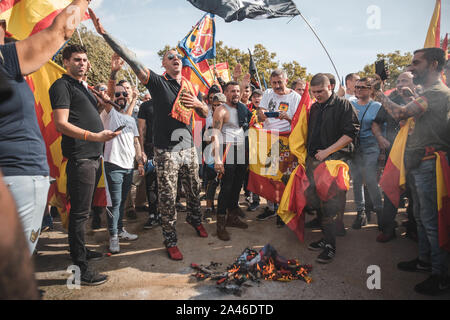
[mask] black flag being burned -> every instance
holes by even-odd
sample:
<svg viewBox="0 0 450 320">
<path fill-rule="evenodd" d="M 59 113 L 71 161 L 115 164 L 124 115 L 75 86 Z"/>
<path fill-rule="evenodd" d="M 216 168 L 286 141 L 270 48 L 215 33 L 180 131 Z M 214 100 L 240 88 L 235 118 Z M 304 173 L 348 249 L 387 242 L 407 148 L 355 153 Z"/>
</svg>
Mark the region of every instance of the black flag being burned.
<svg viewBox="0 0 450 320">
<path fill-rule="evenodd" d="M 292 17 L 300 14 L 293 1 L 289 0 L 187 0 L 192 4 L 199 9 L 211 13 L 215 14 L 225 19 L 226 22 L 231 22 L 236 20 L 241 21 L 247 18 L 254 19 L 265 19 L 283 17 Z"/>
</svg>

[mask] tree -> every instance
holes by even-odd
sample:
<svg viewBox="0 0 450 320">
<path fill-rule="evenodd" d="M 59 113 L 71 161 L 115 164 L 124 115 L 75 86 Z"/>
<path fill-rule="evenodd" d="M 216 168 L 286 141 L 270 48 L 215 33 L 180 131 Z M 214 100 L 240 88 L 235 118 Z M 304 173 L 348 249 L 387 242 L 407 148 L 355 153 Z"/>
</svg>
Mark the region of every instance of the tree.
<svg viewBox="0 0 450 320">
<path fill-rule="evenodd" d="M 101 83 L 107 83 L 110 76 L 110 68 L 111 58 L 113 54 L 113 51 L 102 37 L 93 32 L 88 30 L 85 26 L 80 26 L 79 31 L 80 35 L 79 37 L 76 31 L 72 37 L 66 45 L 79 44 L 83 43 L 87 50 L 89 61 L 91 64 L 91 69 L 88 75 L 88 84 L 92 86 Z M 120 71 L 117 76 L 118 81 L 124 79 L 131 83 L 135 83 L 135 77 L 133 72 L 130 68 L 128 73 L 125 69 Z M 63 67 L 62 50 L 61 50 L 56 57 L 55 62 Z M 142 92 L 146 90 L 141 84 L 138 89 Z"/>
<path fill-rule="evenodd" d="M 409 52 L 402 54 L 398 50 L 394 52 L 386 54 L 377 54 L 377 60 L 384 59 L 386 67 L 389 71 L 389 77 L 386 81 L 385 89 L 390 89 L 395 88 L 397 78 L 401 73 L 406 71 L 407 66 L 411 63 L 412 58 L 412 54 Z M 374 63 L 365 66 L 363 71 L 359 72 L 360 77 L 374 76 L 375 72 L 375 67 Z"/>
</svg>

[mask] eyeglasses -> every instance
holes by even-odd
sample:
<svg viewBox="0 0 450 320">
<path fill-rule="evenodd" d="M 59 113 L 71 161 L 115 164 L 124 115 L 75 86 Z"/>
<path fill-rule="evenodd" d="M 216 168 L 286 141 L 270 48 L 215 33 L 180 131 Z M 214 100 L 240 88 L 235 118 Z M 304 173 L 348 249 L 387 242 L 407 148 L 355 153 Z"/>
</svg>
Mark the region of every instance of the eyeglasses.
<svg viewBox="0 0 450 320">
<path fill-rule="evenodd" d="M 105 91 L 108 89 L 104 87 L 100 87 L 99 90 L 101 92 Z"/>
<path fill-rule="evenodd" d="M 363 90 L 368 89 L 372 88 L 370 87 L 372 86 L 355 86 L 355 89 Z"/>
<path fill-rule="evenodd" d="M 169 61 L 173 60 L 176 56 L 180 61 L 183 57 L 183 56 L 177 53 L 177 54 L 170 53 L 170 55 L 169 53 L 167 57 Z"/>
<path fill-rule="evenodd" d="M 116 92 L 115 95 L 116 98 L 121 97 L 119 96 L 124 95 L 122 96 L 126 98 L 128 97 L 128 93 L 126 92 Z"/>
</svg>

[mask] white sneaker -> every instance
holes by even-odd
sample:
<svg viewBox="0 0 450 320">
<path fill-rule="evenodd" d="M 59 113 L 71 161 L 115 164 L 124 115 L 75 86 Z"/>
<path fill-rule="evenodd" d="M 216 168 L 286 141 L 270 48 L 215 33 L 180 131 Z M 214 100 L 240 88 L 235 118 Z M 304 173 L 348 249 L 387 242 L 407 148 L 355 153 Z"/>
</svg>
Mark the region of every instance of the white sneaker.
<svg viewBox="0 0 450 320">
<path fill-rule="evenodd" d="M 121 240 L 125 240 L 132 241 L 137 239 L 139 235 L 133 234 L 128 233 L 124 228 L 123 230 L 118 236 Z"/>
<path fill-rule="evenodd" d="M 110 237 L 110 242 L 109 249 L 112 254 L 119 253 L 120 251 L 119 238 L 117 235 L 115 236 Z"/>
</svg>

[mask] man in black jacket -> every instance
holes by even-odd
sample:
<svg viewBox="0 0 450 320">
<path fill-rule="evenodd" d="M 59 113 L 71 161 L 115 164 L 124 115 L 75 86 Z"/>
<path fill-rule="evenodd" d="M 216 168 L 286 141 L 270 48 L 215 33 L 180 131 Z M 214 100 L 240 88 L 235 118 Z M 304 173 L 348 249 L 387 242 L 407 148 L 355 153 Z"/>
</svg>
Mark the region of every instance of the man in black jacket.
<svg viewBox="0 0 450 320">
<path fill-rule="evenodd" d="M 359 123 L 356 112 L 352 105 L 346 100 L 334 94 L 328 77 L 323 74 L 316 74 L 311 81 L 311 92 L 317 101 L 311 108 L 308 129 L 306 171 L 310 184 L 307 193 L 308 203 L 313 207 L 318 208 L 318 214 L 321 219 L 323 233 L 324 237 L 320 240 L 309 245 L 309 249 L 315 251 L 323 251 L 316 260 L 321 263 L 328 263 L 333 260 L 336 250 L 336 225 L 335 221 L 337 213 L 345 211 L 346 192 L 342 191 L 338 191 L 336 195 L 327 202 L 321 201 L 317 195 L 314 182 L 314 171 L 318 165 L 327 160 L 346 160 L 352 150 L 352 143 L 355 139 L 359 131 Z"/>
</svg>

